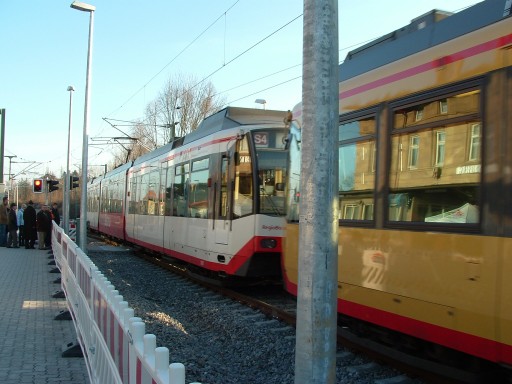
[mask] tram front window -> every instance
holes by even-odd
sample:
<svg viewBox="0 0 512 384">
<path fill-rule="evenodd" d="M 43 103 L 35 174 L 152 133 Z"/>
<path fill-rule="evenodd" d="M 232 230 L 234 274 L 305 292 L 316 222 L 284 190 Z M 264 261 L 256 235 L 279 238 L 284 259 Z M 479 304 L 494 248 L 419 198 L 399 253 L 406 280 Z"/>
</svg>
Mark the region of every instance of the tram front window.
<svg viewBox="0 0 512 384">
<path fill-rule="evenodd" d="M 260 207 L 260 213 L 274 215 L 284 215 L 284 207 L 285 203 L 284 192 L 284 180 L 286 173 L 287 154 L 283 151 L 276 152 L 264 151 L 258 151 L 258 160 L 259 168 L 258 172 Z"/>
<path fill-rule="evenodd" d="M 264 131 L 254 132 L 253 135 L 258 161 L 258 173 L 259 209 L 259 213 L 271 215 L 284 215 L 285 211 L 285 182 L 287 162 L 287 150 L 285 150 L 285 139 L 288 133 L 284 130 L 282 131 Z"/>
</svg>

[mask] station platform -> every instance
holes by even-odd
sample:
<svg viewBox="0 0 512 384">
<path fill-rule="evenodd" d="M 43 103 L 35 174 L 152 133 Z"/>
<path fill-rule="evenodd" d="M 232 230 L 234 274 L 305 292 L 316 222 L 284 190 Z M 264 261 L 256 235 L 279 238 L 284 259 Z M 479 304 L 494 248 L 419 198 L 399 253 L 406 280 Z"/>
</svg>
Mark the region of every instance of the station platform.
<svg viewBox="0 0 512 384">
<path fill-rule="evenodd" d="M 55 320 L 56 315 L 67 309 L 65 298 L 55 298 L 51 297 L 62 287 L 54 281 L 60 277 L 60 273 L 49 273 L 57 267 L 48 264 L 53 260 L 48 250 L 38 250 L 36 245 L 36 249 L 14 248 L 0 247 L 0 384 L 45 383 L 64 383 L 85 384 L 90 382 L 84 357 L 62 357 L 62 354 L 70 344 L 76 343 L 77 337 L 72 320 Z"/>
</svg>

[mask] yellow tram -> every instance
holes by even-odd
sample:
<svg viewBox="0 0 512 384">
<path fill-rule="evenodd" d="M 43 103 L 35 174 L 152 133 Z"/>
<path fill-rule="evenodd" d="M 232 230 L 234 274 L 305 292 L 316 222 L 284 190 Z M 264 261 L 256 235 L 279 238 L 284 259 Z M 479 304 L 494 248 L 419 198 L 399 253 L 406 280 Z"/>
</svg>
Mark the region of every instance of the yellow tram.
<svg viewBox="0 0 512 384">
<path fill-rule="evenodd" d="M 364 324 L 415 340 L 426 341 L 494 362 L 512 366 L 512 280 L 507 275 L 512 273 L 512 23 L 510 3 L 504 0 L 488 0 L 455 14 L 433 11 L 412 21 L 410 25 L 350 52 L 339 68 L 339 232 L 338 313 L 352 327 Z M 289 175 L 287 181 L 287 223 L 283 262 L 283 273 L 286 289 L 293 294 L 297 293 L 300 185 L 300 104 L 294 110 L 294 125 L 291 130 Z"/>
</svg>

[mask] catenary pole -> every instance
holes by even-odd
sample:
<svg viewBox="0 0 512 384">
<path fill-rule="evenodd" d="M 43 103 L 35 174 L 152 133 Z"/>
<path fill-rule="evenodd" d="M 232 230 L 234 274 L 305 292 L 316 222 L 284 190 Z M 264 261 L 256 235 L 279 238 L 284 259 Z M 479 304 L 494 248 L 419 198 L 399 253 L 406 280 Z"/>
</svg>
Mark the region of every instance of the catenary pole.
<svg viewBox="0 0 512 384">
<path fill-rule="evenodd" d="M 336 374 L 337 263 L 338 197 L 338 118 L 339 114 L 338 93 L 338 0 L 304 0 L 303 53 L 302 125 L 301 196 L 299 226 L 299 273 L 297 307 L 296 349 L 295 362 L 295 384 L 323 384 L 336 383 Z"/>
</svg>

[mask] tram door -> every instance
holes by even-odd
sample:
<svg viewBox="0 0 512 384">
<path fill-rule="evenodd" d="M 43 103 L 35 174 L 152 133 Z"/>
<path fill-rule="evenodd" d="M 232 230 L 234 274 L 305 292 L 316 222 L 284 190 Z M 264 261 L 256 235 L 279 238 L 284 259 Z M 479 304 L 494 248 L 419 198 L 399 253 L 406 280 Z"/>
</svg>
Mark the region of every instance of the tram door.
<svg viewBox="0 0 512 384">
<path fill-rule="evenodd" d="M 220 169 L 219 179 L 216 186 L 214 230 L 215 242 L 218 244 L 223 244 L 227 245 L 229 240 L 229 233 L 231 229 L 231 215 L 232 187 L 231 189 L 232 181 L 232 172 L 230 172 L 230 154 L 229 152 L 222 155 Z"/>
</svg>

